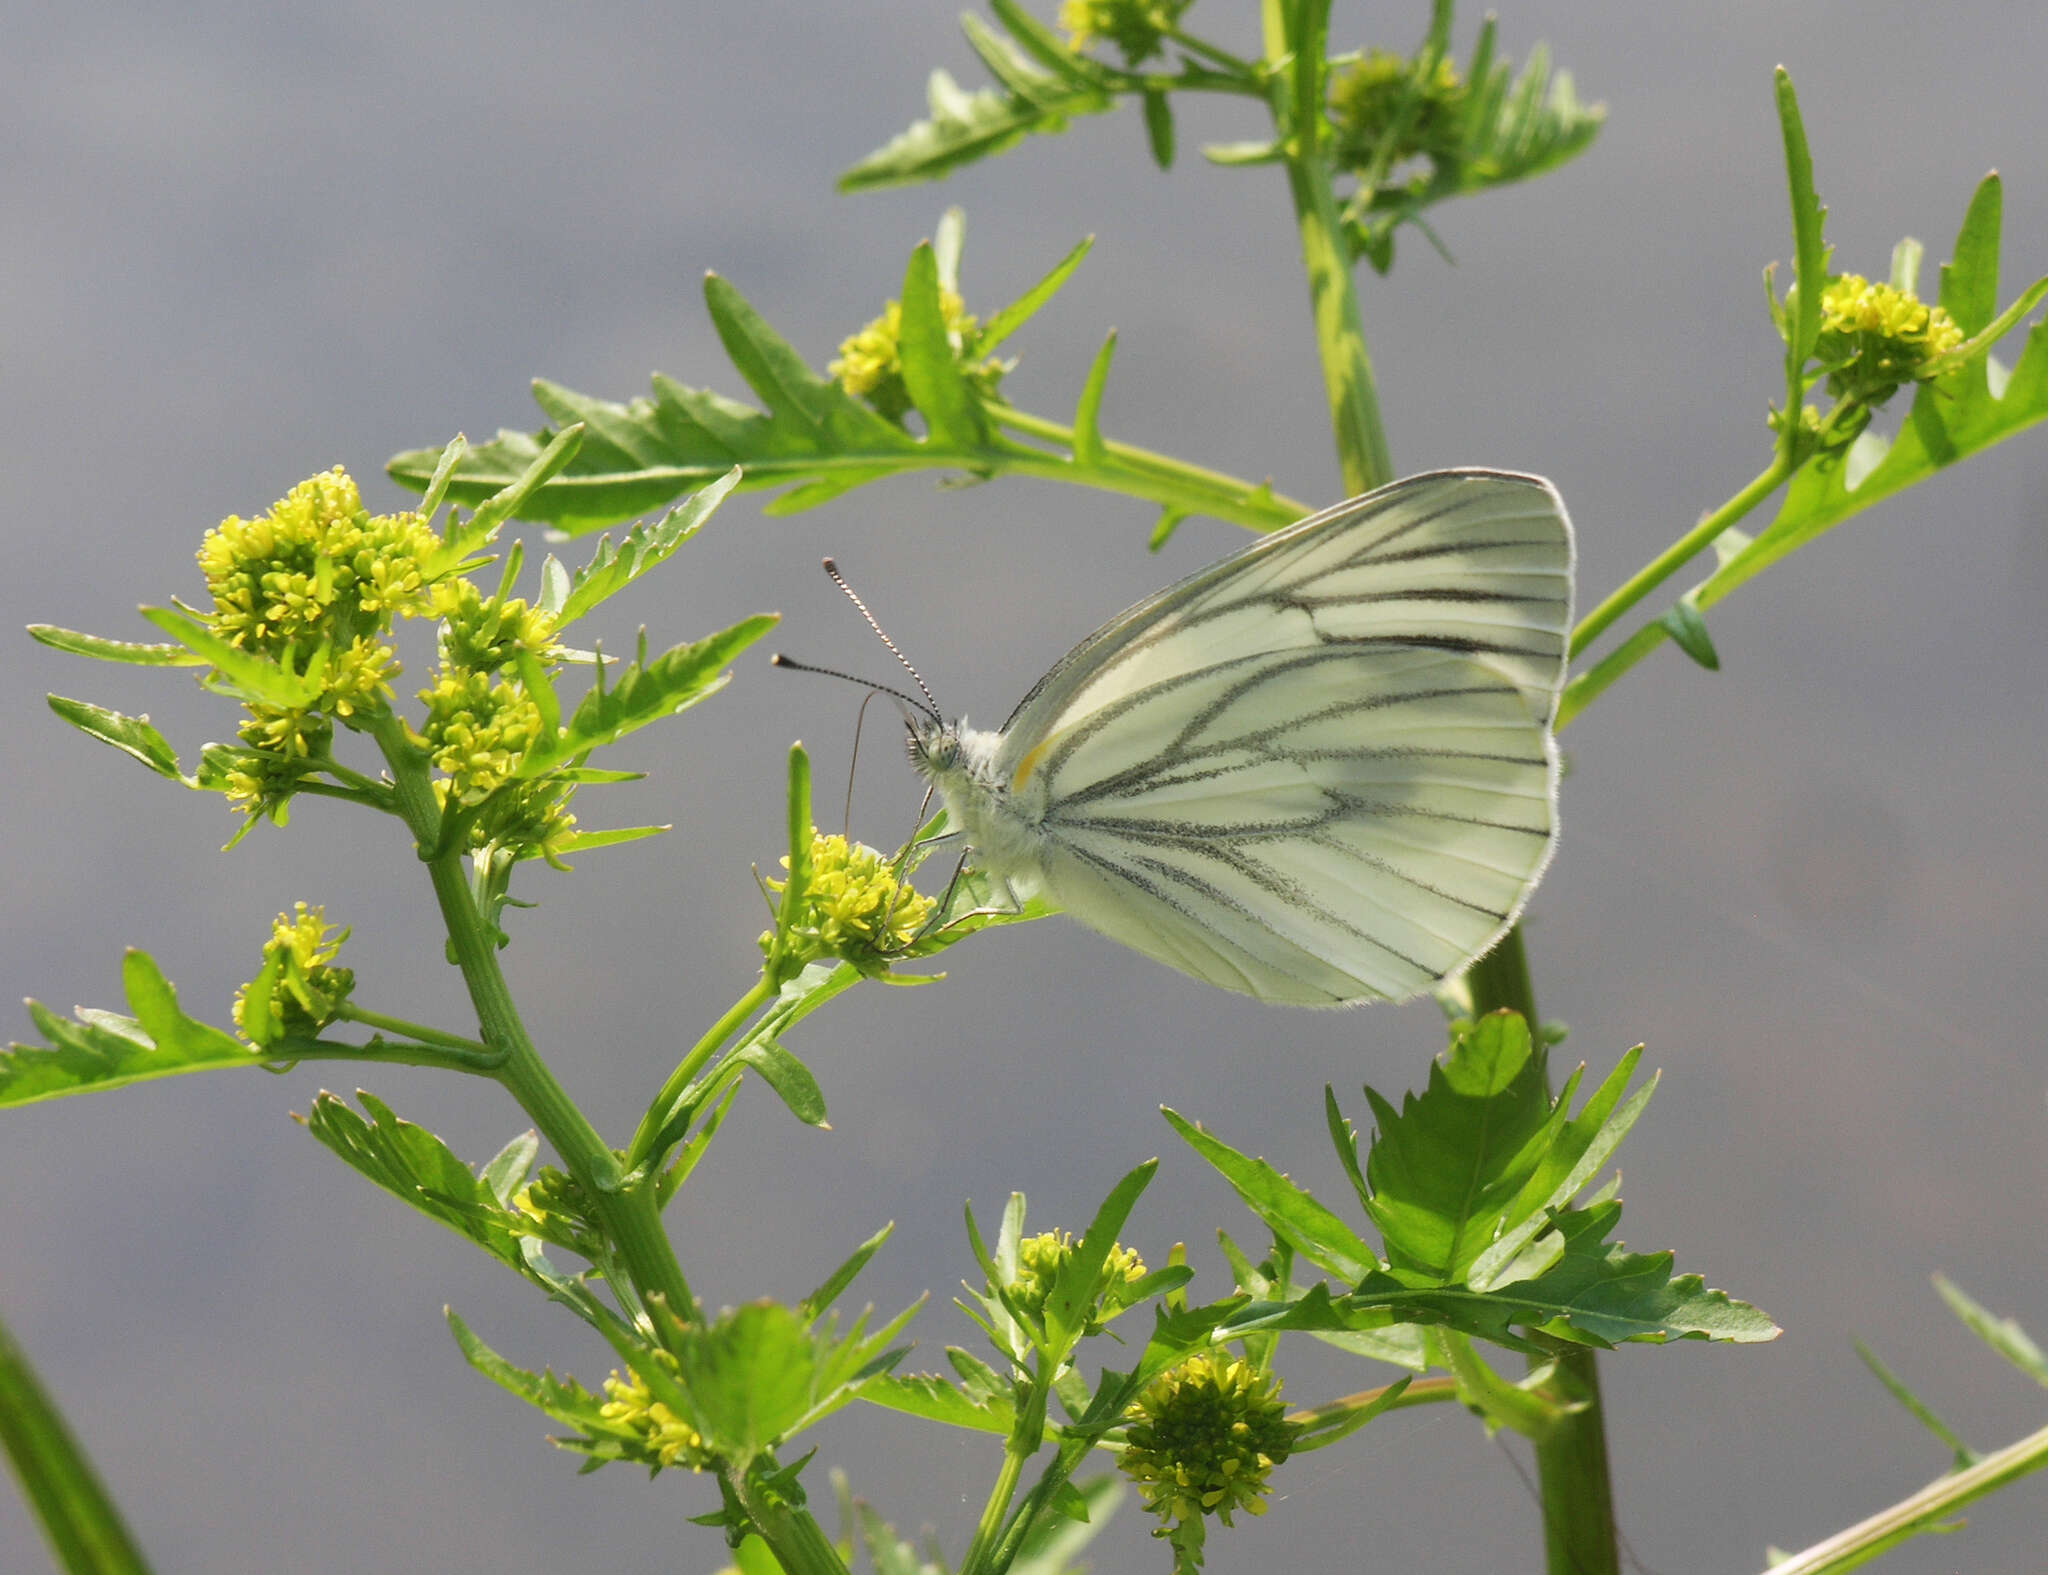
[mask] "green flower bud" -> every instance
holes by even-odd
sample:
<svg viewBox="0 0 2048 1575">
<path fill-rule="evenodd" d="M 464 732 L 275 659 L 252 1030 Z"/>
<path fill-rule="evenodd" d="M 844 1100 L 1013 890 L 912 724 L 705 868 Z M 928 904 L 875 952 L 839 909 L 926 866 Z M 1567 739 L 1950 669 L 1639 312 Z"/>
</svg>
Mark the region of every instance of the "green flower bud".
<svg viewBox="0 0 2048 1575">
<path fill-rule="evenodd" d="M 1278 1378 L 1221 1353 L 1196 1355 L 1154 1380 L 1126 1413 L 1131 1422 L 1119 1467 L 1136 1482 L 1147 1509 L 1162 1518 L 1154 1536 L 1173 1538 L 1177 1526 L 1212 1514 L 1229 1527 L 1234 1509 L 1256 1516 L 1265 1513 L 1271 1467 L 1287 1459 L 1299 1428 L 1285 1419 Z"/>
<path fill-rule="evenodd" d="M 439 636 L 443 668 L 491 673 L 515 659 L 522 651 L 544 661 L 555 652 L 556 615 L 528 605 L 523 599 L 501 600 L 485 597 L 475 584 L 465 579 L 448 579 L 432 587 L 431 610 L 442 621 Z"/>
<path fill-rule="evenodd" d="M 901 954 L 922 931 L 937 904 L 897 877 L 895 861 L 876 850 L 838 835 L 826 835 L 813 830 L 810 854 L 811 877 L 799 910 L 789 921 L 784 958 L 793 970 L 822 957 L 839 958 L 869 972 L 885 971 L 890 957 Z M 777 932 L 770 930 L 759 938 L 764 954 L 772 950 Z M 779 894 L 787 890 L 787 881 L 767 880 L 769 891 Z"/>
<path fill-rule="evenodd" d="M 1388 51 L 1371 49 L 1359 60 L 1332 73 L 1329 88 L 1329 109 L 1336 131 L 1334 150 L 1339 166 L 1357 170 L 1372 161 L 1388 131 L 1405 115 L 1405 122 L 1392 150 L 1391 167 L 1413 158 L 1455 159 L 1462 151 L 1466 88 L 1453 62 L 1442 58 L 1411 104 L 1411 61 Z"/>
</svg>

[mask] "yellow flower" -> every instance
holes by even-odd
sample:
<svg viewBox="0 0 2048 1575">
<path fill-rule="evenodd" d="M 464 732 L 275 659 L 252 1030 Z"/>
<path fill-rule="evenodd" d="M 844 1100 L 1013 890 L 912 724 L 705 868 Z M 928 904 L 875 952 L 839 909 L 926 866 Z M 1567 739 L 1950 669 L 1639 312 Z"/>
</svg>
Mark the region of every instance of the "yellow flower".
<svg viewBox="0 0 2048 1575">
<path fill-rule="evenodd" d="M 893 860 L 876 850 L 838 835 L 826 835 L 813 830 L 810 852 L 811 877 L 798 911 L 789 918 L 785 959 L 793 969 L 824 956 L 852 962 L 865 971 L 881 971 L 918 936 L 936 906 L 933 900 L 898 879 Z M 766 885 L 777 894 L 787 891 L 787 881 L 768 880 Z M 760 937 L 764 953 L 773 949 L 774 930 Z"/>
<path fill-rule="evenodd" d="M 1042 1318 L 1044 1307 L 1065 1265 L 1078 1246 L 1069 1232 L 1045 1233 L 1020 1241 L 1018 1248 L 1018 1275 L 1009 1288 L 1014 1299 L 1033 1317 Z M 1146 1277 L 1146 1268 L 1138 1253 L 1119 1244 L 1112 1247 L 1093 1290 L 1091 1316 L 1085 1333 L 1099 1333 L 1106 1323 L 1128 1307 L 1121 1295 Z"/>
<path fill-rule="evenodd" d="M 255 1043 L 269 1043 L 284 1035 L 315 1035 L 336 1018 L 354 988 L 353 970 L 331 966 L 350 932 L 326 924 L 323 908 L 299 902 L 292 915 L 278 914 L 264 952 L 264 965 L 257 978 L 239 989 L 232 1012 L 237 1027 Z M 261 996 L 261 1005 L 252 1009 L 252 997 Z"/>
<path fill-rule="evenodd" d="M 899 301 L 889 300 L 882 315 L 840 343 L 840 355 L 826 368 L 848 394 L 867 400 L 883 417 L 899 423 L 915 405 L 903 378 L 900 351 L 902 309 Z M 1007 366 L 991 356 L 971 365 L 964 360 L 967 345 L 978 326 L 978 319 L 966 311 L 962 298 L 953 290 L 940 290 L 940 306 L 948 339 L 968 378 L 984 396 L 993 396 Z"/>
<path fill-rule="evenodd" d="M 715 1463 L 705 1448 L 704 1439 L 663 1402 L 654 1398 L 647 1382 L 636 1373 L 622 1374 L 615 1369 L 602 1385 L 609 1399 L 600 1409 L 600 1415 L 635 1437 L 626 1447 L 626 1455 L 655 1469 L 683 1466 L 698 1472 Z M 673 1355 L 657 1349 L 649 1355 L 673 1376 L 679 1369 Z"/>
<path fill-rule="evenodd" d="M 1901 384 L 1934 376 L 1933 363 L 1963 342 L 1963 332 L 1943 308 L 1926 304 L 1912 293 L 1850 273 L 1829 280 L 1821 296 L 1822 322 L 1815 355 L 1829 370 L 1828 388 L 1839 397 L 1851 397 L 1873 405 L 1882 404 Z"/>
<path fill-rule="evenodd" d="M 1116 44 L 1128 64 L 1134 66 L 1158 52 L 1166 35 L 1172 31 L 1193 0 L 1063 0 L 1058 16 L 1058 25 L 1069 33 L 1069 48 L 1079 53 L 1101 38 Z"/>
<path fill-rule="evenodd" d="M 495 681 L 488 673 L 457 670 L 444 673 L 433 687 L 419 693 L 429 712 L 420 733 L 435 766 L 448 777 L 441 787 L 445 799 L 465 805 L 475 805 L 512 778 L 526 752 L 542 730 L 543 722 L 538 706 L 518 683 Z"/>
</svg>

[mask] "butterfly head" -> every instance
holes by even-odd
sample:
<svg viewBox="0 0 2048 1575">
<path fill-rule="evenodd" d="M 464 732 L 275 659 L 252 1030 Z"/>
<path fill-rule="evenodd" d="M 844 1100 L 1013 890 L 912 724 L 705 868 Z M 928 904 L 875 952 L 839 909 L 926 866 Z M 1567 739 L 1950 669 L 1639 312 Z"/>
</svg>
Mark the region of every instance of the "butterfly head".
<svg viewBox="0 0 2048 1575">
<path fill-rule="evenodd" d="M 961 752 L 961 730 L 958 723 L 948 722 L 935 715 L 906 711 L 907 748 L 913 767 L 923 776 L 933 779 L 958 769 Z"/>
</svg>

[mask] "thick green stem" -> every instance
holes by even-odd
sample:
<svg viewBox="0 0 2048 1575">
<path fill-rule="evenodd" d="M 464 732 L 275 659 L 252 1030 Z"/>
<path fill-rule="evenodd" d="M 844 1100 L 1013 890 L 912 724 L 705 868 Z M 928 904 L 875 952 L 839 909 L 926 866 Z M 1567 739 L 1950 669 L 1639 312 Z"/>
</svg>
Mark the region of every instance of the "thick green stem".
<svg viewBox="0 0 2048 1575">
<path fill-rule="evenodd" d="M 463 973 L 485 1045 L 505 1057 L 495 1076 L 532 1120 L 591 1201 L 639 1295 L 661 1294 L 679 1318 L 695 1318 L 696 1303 L 662 1226 L 651 1185 L 620 1190 L 618 1160 L 559 1083 L 528 1037 L 498 963 L 496 938 L 477 911 L 463 867 L 460 847 L 440 847 L 442 819 L 426 759 L 393 717 L 377 729 L 377 737 L 391 772 L 399 808 L 425 859 L 455 961 Z"/>
<path fill-rule="evenodd" d="M 1270 104 L 1277 130 L 1287 149 L 1286 164 L 1309 284 L 1316 337 L 1345 488 L 1350 495 L 1369 491 L 1393 480 L 1393 470 L 1353 280 L 1353 265 L 1322 144 L 1326 126 L 1323 98 L 1329 0 L 1263 0 L 1263 15 L 1267 60 L 1272 76 Z"/>
<path fill-rule="evenodd" d="M 1585 1401 L 1583 1408 L 1565 1417 L 1534 1445 L 1545 1529 L 1546 1568 L 1550 1575 L 1620 1575 L 1619 1544 L 1613 1517 L 1612 1489 L 1596 1360 L 1592 1350 L 1574 1346 L 1559 1354 L 1549 1398 L 1561 1403 Z M 1476 1012 L 1483 1013 L 1504 1008 L 1518 1012 L 1533 1027 L 1540 1020 L 1519 924 L 1466 974 Z"/>
<path fill-rule="evenodd" d="M 775 1495 L 762 1489 L 750 1475 L 736 1472 L 723 1478 L 761 1536 L 769 1545 L 785 1575 L 847 1575 L 847 1567 L 812 1515 L 802 1508 L 791 1506 Z"/>
</svg>

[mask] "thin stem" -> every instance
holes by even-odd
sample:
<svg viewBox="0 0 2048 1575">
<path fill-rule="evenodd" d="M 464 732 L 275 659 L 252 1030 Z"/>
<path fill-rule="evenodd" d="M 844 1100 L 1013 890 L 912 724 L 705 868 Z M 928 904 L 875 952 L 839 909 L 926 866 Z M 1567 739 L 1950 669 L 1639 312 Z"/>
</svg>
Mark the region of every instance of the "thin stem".
<svg viewBox="0 0 2048 1575">
<path fill-rule="evenodd" d="M 1781 448 L 1767 468 L 1719 508 L 1701 518 L 1698 524 L 1636 573 L 1585 616 L 1574 631 L 1569 654 L 1579 656 L 1594 640 L 1773 492 L 1797 466 Z"/>
<path fill-rule="evenodd" d="M 1005 1444 L 1004 1457 L 973 1538 L 960 1567 L 960 1575 L 983 1575 L 1000 1545 L 1005 1522 L 1026 1462 L 1044 1442 L 1046 1408 L 1050 1387 L 1051 1360 L 1041 1350 L 1028 1393 L 1017 1412 Z"/>
<path fill-rule="evenodd" d="M 639 1168 L 648 1158 L 648 1150 L 663 1125 L 673 1104 L 707 1062 L 759 1008 L 777 993 L 765 974 L 712 1025 L 672 1072 L 642 1118 L 626 1156 L 625 1168 L 629 1171 Z"/>
<path fill-rule="evenodd" d="M 1930 1530 L 1963 1506 L 1991 1493 L 2048 1464 L 2048 1428 L 2044 1428 L 1958 1471 L 1946 1475 L 1892 1506 L 1769 1568 L 1766 1575 L 1842 1575 L 1867 1563 L 1914 1536 Z"/>
<path fill-rule="evenodd" d="M 1167 27 L 1162 34 L 1193 54 L 1199 55 L 1230 72 L 1240 75 L 1249 81 L 1257 81 L 1261 74 L 1261 69 L 1256 63 L 1245 60 L 1220 47 L 1186 33 L 1177 27 Z"/>
<path fill-rule="evenodd" d="M 396 1034 L 419 1043 L 469 1055 L 475 1058 L 491 1057 L 495 1063 L 499 1053 L 472 1039 L 350 1004 L 344 1004 L 337 1013 L 339 1019 L 363 1024 L 386 1033 Z"/>
<path fill-rule="evenodd" d="M 1272 71 L 1269 103 L 1277 130 L 1287 149 L 1286 164 L 1308 278 L 1316 336 L 1346 493 L 1364 493 L 1393 480 L 1393 470 L 1352 276 L 1352 261 L 1322 144 L 1324 130 L 1323 81 L 1329 0 L 1262 0 L 1268 68 Z"/>
</svg>

